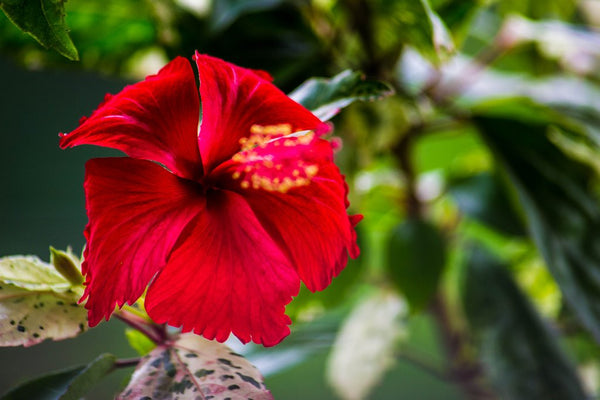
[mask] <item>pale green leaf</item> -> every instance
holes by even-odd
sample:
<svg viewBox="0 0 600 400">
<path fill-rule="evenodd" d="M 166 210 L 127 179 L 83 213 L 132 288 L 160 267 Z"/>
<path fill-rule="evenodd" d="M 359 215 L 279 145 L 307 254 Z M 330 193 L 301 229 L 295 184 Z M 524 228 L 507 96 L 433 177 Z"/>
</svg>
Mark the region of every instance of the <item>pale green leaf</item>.
<svg viewBox="0 0 600 400">
<path fill-rule="evenodd" d="M 33 256 L 12 256 L 0 258 L 0 346 L 16 346 L 20 345 L 29 346 L 36 344 L 46 339 L 58 340 L 72 337 L 84 331 L 87 326 L 87 311 L 77 302 L 81 296 L 81 287 L 72 285 L 50 265 Z"/>
<path fill-rule="evenodd" d="M 9 256 L 0 258 L 0 282 L 11 284 L 19 288 L 35 290 L 55 290 L 59 291 L 68 289 L 71 285 L 63 276 L 58 273 L 54 267 L 44 262 L 37 257 L 33 256 Z"/>
<path fill-rule="evenodd" d="M 117 398 L 121 400 L 138 400 L 142 398 L 192 400 L 199 399 L 223 400 L 228 398 L 232 400 L 250 399 L 259 400 L 272 400 L 272 396 L 263 383 L 263 379 L 258 370 L 243 357 L 231 351 L 226 345 L 206 339 L 191 333 L 181 335 L 176 342 L 159 346 L 143 359 L 134 373 L 126 389 Z"/>
</svg>

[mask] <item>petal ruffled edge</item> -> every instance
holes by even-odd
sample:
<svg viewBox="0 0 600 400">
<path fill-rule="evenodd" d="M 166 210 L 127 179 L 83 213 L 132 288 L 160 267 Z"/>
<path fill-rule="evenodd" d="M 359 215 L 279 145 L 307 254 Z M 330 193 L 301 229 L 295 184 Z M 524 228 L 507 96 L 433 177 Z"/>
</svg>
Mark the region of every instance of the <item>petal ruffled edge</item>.
<svg viewBox="0 0 600 400">
<path fill-rule="evenodd" d="M 141 296 L 151 279 L 166 263 L 168 255 L 188 224 L 204 208 L 204 198 L 198 193 L 196 185 L 177 177 L 158 165 L 149 161 L 126 158 L 91 159 L 86 165 L 85 187 L 86 205 L 89 221 L 85 231 L 87 242 L 82 267 L 86 287 L 82 300 L 88 299 L 85 306 L 88 310 L 90 326 L 96 326 L 103 318 L 108 319 L 116 307 L 127 303 L 132 304 Z"/>
<path fill-rule="evenodd" d="M 160 70 L 158 74 L 149 76 L 143 81 L 126 87 L 119 93 L 112 96 L 108 95 L 105 100 L 89 118 L 82 118 L 80 126 L 70 133 L 60 135 L 60 148 L 66 148 L 86 144 L 96 145 L 120 150 L 131 157 L 159 162 L 177 175 L 190 179 L 198 179 L 203 173 L 197 142 L 200 109 L 199 98 L 193 70 L 189 61 L 182 57 L 177 57 Z"/>
<path fill-rule="evenodd" d="M 333 161 L 332 144 L 310 132 L 298 137 L 283 137 L 270 141 L 238 154 L 229 162 L 220 166 L 218 181 L 223 187 L 236 192 L 244 197 L 263 226 L 297 270 L 300 278 L 311 291 L 323 290 L 331 283 L 332 279 L 340 273 L 346 265 L 348 256 L 355 258 L 359 255 L 355 227 L 362 218 L 361 214 L 348 216 L 348 187 L 343 176 Z"/>
</svg>

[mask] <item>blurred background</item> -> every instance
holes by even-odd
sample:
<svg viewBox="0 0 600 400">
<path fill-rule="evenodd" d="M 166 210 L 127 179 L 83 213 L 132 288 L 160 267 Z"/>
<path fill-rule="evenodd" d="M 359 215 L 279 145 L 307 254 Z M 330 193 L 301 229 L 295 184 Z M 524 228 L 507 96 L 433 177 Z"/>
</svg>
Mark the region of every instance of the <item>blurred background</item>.
<svg viewBox="0 0 600 400">
<path fill-rule="evenodd" d="M 0 129 L 4 143 L 0 147 L 0 256 L 32 253 L 48 261 L 48 246 L 81 252 L 86 219 L 82 183 L 86 159 L 114 155 L 114 151 L 89 147 L 60 151 L 57 133 L 74 130 L 81 116 L 90 114 L 105 96 L 154 73 L 176 55 L 190 56 L 197 50 L 248 67 L 270 71 L 279 87 L 289 93 L 311 77 L 322 77 L 321 84 L 349 106 L 332 119 L 343 145 L 335 157 L 350 186 L 351 212 L 365 215 L 358 229 L 361 253 L 325 291 L 311 295 L 305 288 L 286 310 L 294 321 L 292 335 L 273 349 L 230 343 L 259 367 L 276 399 L 566 399 L 599 398 L 600 375 L 600 212 L 598 176 L 600 169 L 600 1 L 594 0 L 254 0 L 163 0 L 153 1 L 71 0 L 63 5 L 69 40 L 51 44 L 50 50 L 16 27 L 8 5 L 0 15 Z M 137 355 L 129 345 L 121 321 L 110 321 L 73 339 L 30 347 L 0 349 L 0 393 L 24 380 L 52 370 L 91 362 L 99 353 L 110 352 L 124 358 Z M 133 368 L 111 373 L 86 399 L 107 399 L 123 389 Z M 395 94 L 360 103 L 369 82 L 384 82 Z M 361 72 L 363 86 L 340 74 L 347 70 Z M 43 43 L 43 34 L 32 32 Z"/>
</svg>

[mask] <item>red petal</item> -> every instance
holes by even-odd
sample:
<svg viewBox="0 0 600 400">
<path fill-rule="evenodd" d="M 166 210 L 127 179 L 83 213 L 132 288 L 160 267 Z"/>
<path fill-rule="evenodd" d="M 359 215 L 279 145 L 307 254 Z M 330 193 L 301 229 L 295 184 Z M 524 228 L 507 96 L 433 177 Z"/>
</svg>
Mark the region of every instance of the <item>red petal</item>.
<svg viewBox="0 0 600 400">
<path fill-rule="evenodd" d="M 89 222 L 86 228 L 87 244 L 82 270 L 86 277 L 86 288 L 83 298 L 88 297 L 86 307 L 89 311 L 89 326 L 94 326 L 103 318 L 108 319 L 116 305 L 121 306 L 126 302 L 131 304 L 138 299 L 151 279 L 165 264 L 169 253 L 185 227 L 204 207 L 204 198 L 197 191 L 197 186 L 177 177 L 158 165 L 149 161 L 126 158 L 91 159 L 86 165 L 85 190 Z"/>
<path fill-rule="evenodd" d="M 299 290 L 299 278 L 286 258 L 265 231 L 244 199 L 236 193 L 225 191 L 213 191 L 208 194 L 206 211 L 200 214 L 186 240 L 174 250 L 165 267 L 150 286 L 146 299 L 146 309 L 155 322 L 183 327 L 183 331 L 193 331 L 209 339 L 216 339 L 222 342 L 232 333 L 243 342 L 253 341 L 268 346 L 277 345 L 289 332 L 290 319 L 284 314 L 285 306 Z"/>
<path fill-rule="evenodd" d="M 315 129 L 321 123 L 311 112 L 292 100 L 267 80 L 251 70 L 239 67 L 216 58 L 196 53 L 195 57 L 198 67 L 200 79 L 200 90 L 203 114 L 199 138 L 199 146 L 205 170 L 208 172 L 240 150 L 240 139 L 249 136 L 252 125 L 268 126 L 282 124 L 290 124 L 292 131 Z"/>
<path fill-rule="evenodd" d="M 109 98 L 88 118 L 79 127 L 69 134 L 61 134 L 60 147 L 65 148 L 85 144 L 91 144 L 118 149 L 135 158 L 157 161 L 181 177 L 196 179 L 202 175 L 202 166 L 197 145 L 197 135 L 199 120 L 199 98 L 191 64 L 184 58 L 178 57 L 163 68 L 157 75 L 149 76 L 145 81 L 126 87 L 118 94 Z"/>
<path fill-rule="evenodd" d="M 348 189 L 343 177 L 334 163 L 331 144 L 323 139 L 315 139 L 309 143 L 302 143 L 302 138 L 295 142 L 291 139 L 282 138 L 254 148 L 249 156 L 243 153 L 219 168 L 219 184 L 240 193 L 247 201 L 263 226 L 296 267 L 300 278 L 311 291 L 321 290 L 328 286 L 346 265 L 348 253 L 354 258 L 359 255 L 354 228 L 362 216 L 348 216 L 346 210 Z M 237 165 L 233 163 L 238 159 L 244 161 Z M 283 142 L 278 146 L 274 145 L 279 141 Z"/>
</svg>

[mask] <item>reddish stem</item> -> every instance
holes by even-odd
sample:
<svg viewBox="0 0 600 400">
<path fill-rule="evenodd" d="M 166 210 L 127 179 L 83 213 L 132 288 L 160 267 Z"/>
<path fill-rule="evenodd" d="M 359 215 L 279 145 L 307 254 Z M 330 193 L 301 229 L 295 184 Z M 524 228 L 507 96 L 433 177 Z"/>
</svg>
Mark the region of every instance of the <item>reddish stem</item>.
<svg viewBox="0 0 600 400">
<path fill-rule="evenodd" d="M 139 331 L 145 335 L 156 344 L 164 343 L 169 338 L 164 325 L 158 325 L 148 321 L 126 310 L 121 310 L 115 313 L 115 316 L 131 327 Z"/>
</svg>

